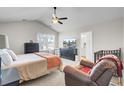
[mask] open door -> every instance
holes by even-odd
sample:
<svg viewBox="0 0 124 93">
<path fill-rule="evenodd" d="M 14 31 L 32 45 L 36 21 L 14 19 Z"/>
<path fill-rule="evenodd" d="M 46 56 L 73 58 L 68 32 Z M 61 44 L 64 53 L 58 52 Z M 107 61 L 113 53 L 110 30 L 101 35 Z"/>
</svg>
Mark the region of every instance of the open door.
<svg viewBox="0 0 124 93">
<path fill-rule="evenodd" d="M 92 38 L 92 32 L 90 31 L 91 32 L 87 32 L 81 33 L 80 46 L 80 58 L 81 56 L 85 57 L 90 60 L 93 61 L 93 51 Z"/>
</svg>

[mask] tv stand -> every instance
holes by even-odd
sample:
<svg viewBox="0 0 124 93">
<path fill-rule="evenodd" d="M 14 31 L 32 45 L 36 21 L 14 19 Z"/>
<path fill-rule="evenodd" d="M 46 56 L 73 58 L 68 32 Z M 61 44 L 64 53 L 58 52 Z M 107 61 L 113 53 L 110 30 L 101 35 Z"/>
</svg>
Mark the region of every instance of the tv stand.
<svg viewBox="0 0 124 93">
<path fill-rule="evenodd" d="M 75 61 L 75 57 L 77 54 L 77 49 L 76 48 L 72 48 L 68 47 L 69 48 L 60 48 L 60 57 L 67 59 L 69 59 Z"/>
</svg>

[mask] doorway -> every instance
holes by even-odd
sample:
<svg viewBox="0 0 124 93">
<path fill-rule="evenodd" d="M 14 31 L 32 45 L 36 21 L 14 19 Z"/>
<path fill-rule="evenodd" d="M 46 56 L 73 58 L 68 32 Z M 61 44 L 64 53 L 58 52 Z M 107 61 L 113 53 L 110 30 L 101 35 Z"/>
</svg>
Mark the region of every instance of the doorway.
<svg viewBox="0 0 124 93">
<path fill-rule="evenodd" d="M 85 32 L 81 33 L 80 42 L 80 58 L 82 56 L 92 61 L 93 61 L 93 46 L 92 41 L 93 43 L 92 35 L 92 31 L 87 31 L 89 32 Z"/>
</svg>

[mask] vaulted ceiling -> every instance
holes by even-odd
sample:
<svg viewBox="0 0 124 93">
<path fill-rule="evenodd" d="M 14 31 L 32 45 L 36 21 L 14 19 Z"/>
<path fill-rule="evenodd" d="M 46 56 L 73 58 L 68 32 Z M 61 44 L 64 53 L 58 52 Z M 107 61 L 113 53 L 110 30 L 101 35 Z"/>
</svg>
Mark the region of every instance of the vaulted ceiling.
<svg viewBox="0 0 124 93">
<path fill-rule="evenodd" d="M 53 8 L 51 7 L 20 7 L 16 8 L 18 7 L 9 8 L 11 7 L 3 8 L 1 6 L 0 11 L 0 22 L 4 22 L 19 21 L 25 20 L 30 21 L 40 21 L 49 27 L 59 32 L 66 31 L 71 31 L 71 30 L 86 26 L 91 25 L 98 23 L 107 21 L 123 17 L 124 13 L 123 14 L 124 8 L 101 8 L 97 7 L 95 8 L 89 7 L 91 8 L 79 7 L 58 7 L 57 10 L 57 16 L 62 17 L 68 17 L 68 20 L 64 20 L 62 25 L 60 24 L 52 24 L 51 20 L 53 12 Z"/>
</svg>

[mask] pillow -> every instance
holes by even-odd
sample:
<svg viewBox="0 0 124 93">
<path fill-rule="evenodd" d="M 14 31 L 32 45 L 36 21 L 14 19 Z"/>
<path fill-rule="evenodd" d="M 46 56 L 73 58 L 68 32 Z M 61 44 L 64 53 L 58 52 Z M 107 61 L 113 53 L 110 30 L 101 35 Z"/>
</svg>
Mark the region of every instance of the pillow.
<svg viewBox="0 0 124 93">
<path fill-rule="evenodd" d="M 2 60 L 0 61 L 5 65 L 9 65 L 13 62 L 12 58 L 9 54 L 8 52 L 4 51 L 0 51 L 0 55 Z"/>
<path fill-rule="evenodd" d="M 9 55 L 12 57 L 13 61 L 16 61 L 17 60 L 17 56 L 16 55 L 12 50 L 8 50 Z"/>
<path fill-rule="evenodd" d="M 80 64 L 84 66 L 91 67 L 91 69 L 94 65 L 94 62 L 91 61 L 86 58 L 82 57 L 81 58 Z"/>
<path fill-rule="evenodd" d="M 16 55 L 12 50 L 8 49 L 4 49 L 2 50 L 8 52 L 11 57 L 12 57 L 13 61 L 16 61 L 17 60 L 17 56 Z"/>
</svg>

